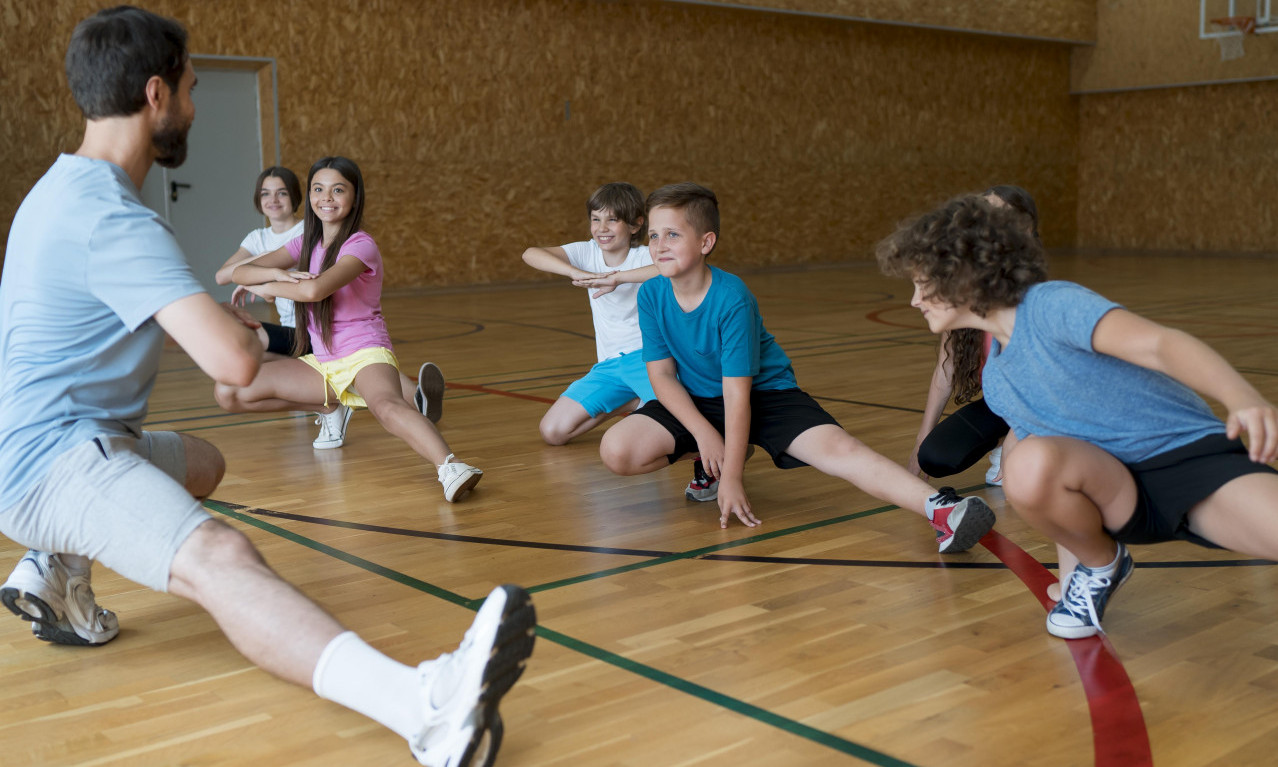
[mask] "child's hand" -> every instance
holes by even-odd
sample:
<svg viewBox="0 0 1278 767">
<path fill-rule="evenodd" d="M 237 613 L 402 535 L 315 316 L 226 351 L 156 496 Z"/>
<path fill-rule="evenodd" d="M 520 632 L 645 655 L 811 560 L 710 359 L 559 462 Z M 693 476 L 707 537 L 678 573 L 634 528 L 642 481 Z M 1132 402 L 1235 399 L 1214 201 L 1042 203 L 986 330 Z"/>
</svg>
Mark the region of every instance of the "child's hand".
<svg viewBox="0 0 1278 767">
<path fill-rule="evenodd" d="M 584 273 L 575 277 L 572 282 L 574 286 L 596 289 L 590 296 L 596 298 L 611 292 L 620 284 L 617 276 L 618 270 L 604 273 Z"/>
<path fill-rule="evenodd" d="M 229 303 L 232 307 L 246 306 L 258 297 L 253 294 L 244 286 L 237 286 L 234 290 L 230 298 Z"/>
<path fill-rule="evenodd" d="M 1251 460 L 1260 463 L 1271 463 L 1278 454 L 1278 409 L 1266 401 L 1261 400 L 1257 403 L 1230 410 L 1226 424 L 1228 438 L 1233 439 L 1239 438 L 1245 430 L 1248 435 L 1248 452 Z"/>
<path fill-rule="evenodd" d="M 222 303 L 221 306 L 233 317 L 242 324 L 251 329 L 256 329 L 261 327 L 261 323 L 246 312 L 228 303 Z"/>
<path fill-rule="evenodd" d="M 722 474 L 723 463 L 726 453 L 723 437 L 716 431 L 711 432 L 702 437 L 697 438 L 698 449 L 702 463 L 703 470 L 711 479 L 719 479 Z"/>
<path fill-rule="evenodd" d="M 735 515 L 746 527 L 755 527 L 762 523 L 752 513 L 750 504 L 744 490 L 743 483 L 739 480 L 727 480 L 721 479 L 718 488 L 718 503 L 721 511 L 720 522 L 722 529 L 726 529 L 731 516 Z M 703 454 L 702 459 L 704 467 L 705 459 Z"/>
<path fill-rule="evenodd" d="M 297 283 L 303 280 L 313 279 L 317 276 L 309 272 L 293 271 L 278 268 L 269 270 L 271 274 L 271 281 L 293 283 Z"/>
</svg>

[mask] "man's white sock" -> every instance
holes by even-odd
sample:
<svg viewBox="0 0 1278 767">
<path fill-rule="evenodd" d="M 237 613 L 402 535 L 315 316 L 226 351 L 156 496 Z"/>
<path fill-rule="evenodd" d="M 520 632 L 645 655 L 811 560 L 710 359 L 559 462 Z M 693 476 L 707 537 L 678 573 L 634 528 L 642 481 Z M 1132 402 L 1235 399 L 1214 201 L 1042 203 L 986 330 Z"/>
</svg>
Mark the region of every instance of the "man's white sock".
<svg viewBox="0 0 1278 767">
<path fill-rule="evenodd" d="M 422 705 L 417 669 L 393 660 L 372 648 L 351 630 L 335 636 L 324 649 L 314 671 L 312 684 L 316 694 L 362 714 L 384 725 L 407 740 L 414 738 L 422 727 Z"/>
</svg>

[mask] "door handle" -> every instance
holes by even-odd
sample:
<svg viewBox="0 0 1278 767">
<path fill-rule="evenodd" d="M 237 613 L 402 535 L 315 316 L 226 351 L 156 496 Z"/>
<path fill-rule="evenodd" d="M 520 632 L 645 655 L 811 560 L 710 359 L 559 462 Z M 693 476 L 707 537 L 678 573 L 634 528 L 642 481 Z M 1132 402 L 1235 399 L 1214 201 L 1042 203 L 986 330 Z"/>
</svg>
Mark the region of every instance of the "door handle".
<svg viewBox="0 0 1278 767">
<path fill-rule="evenodd" d="M 179 198 L 179 189 L 187 189 L 192 188 L 190 184 L 171 181 L 170 184 L 170 198 L 172 202 L 177 202 Z"/>
</svg>

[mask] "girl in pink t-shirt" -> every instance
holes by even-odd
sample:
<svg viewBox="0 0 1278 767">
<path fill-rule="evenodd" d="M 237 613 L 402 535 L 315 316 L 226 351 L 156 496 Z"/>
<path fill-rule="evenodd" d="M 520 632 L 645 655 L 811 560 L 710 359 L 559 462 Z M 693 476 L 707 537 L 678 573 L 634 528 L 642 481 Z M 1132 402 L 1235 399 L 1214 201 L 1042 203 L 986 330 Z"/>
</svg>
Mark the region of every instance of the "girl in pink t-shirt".
<svg viewBox="0 0 1278 767">
<path fill-rule="evenodd" d="M 305 214 L 303 235 L 290 241 L 286 246 L 233 269 L 231 278 L 257 296 L 295 300 L 298 314 L 295 354 L 311 346 L 313 354 L 264 362 L 256 378 L 245 388 L 218 384 L 214 393 L 220 405 L 231 412 L 310 410 L 321 412 L 321 435 L 315 446 L 323 448 L 326 435 L 339 446 L 353 407 L 366 406 L 387 431 L 407 442 L 417 453 L 437 464 L 437 475 L 448 501 L 460 500 L 478 483 L 483 471 L 457 460 L 426 414 L 428 407 L 415 408 L 403 397 L 398 366 L 380 306 L 383 271 L 382 257 L 373 239 L 360 228 L 364 205 L 364 185 L 358 165 L 344 157 L 325 157 L 311 167 L 307 185 L 309 201 Z"/>
</svg>

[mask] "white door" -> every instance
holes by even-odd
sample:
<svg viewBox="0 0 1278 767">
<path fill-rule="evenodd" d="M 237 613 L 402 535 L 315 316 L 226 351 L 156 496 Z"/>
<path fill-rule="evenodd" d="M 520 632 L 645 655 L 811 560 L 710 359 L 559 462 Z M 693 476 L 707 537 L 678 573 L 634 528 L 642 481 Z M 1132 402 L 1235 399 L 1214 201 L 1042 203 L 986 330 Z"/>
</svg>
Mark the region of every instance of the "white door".
<svg viewBox="0 0 1278 767">
<path fill-rule="evenodd" d="M 252 183 L 263 167 L 257 77 L 254 72 L 197 67 L 198 84 L 192 95 L 197 113 L 189 135 L 188 159 L 177 169 L 151 168 L 141 191 L 142 201 L 167 218 L 194 273 L 217 300 L 227 300 L 234 286 L 216 286 L 212 275 L 237 248 L 248 231 L 266 225 L 252 205 Z"/>
</svg>

